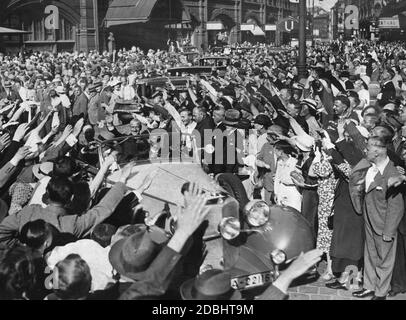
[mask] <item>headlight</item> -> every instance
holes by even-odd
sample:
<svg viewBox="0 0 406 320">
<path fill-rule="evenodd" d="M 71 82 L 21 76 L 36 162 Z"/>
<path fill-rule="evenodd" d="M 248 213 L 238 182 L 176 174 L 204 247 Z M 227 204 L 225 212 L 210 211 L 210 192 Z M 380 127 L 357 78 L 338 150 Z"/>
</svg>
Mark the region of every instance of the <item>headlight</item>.
<svg viewBox="0 0 406 320">
<path fill-rule="evenodd" d="M 259 200 L 256 200 L 249 202 L 246 206 L 244 211 L 246 216 L 246 219 L 250 226 L 255 227 L 260 227 L 264 225 L 269 221 L 270 213 L 270 209 L 267 203 L 263 201 Z"/>
<path fill-rule="evenodd" d="M 220 223 L 219 227 L 219 231 L 224 239 L 227 240 L 232 240 L 238 237 L 241 232 L 241 226 L 240 222 L 237 218 L 231 217 L 227 217 L 229 218 L 224 218 Z"/>
<path fill-rule="evenodd" d="M 286 253 L 284 251 L 277 249 L 271 253 L 271 258 L 273 262 L 277 265 L 279 265 L 285 262 L 287 258 Z"/>
</svg>

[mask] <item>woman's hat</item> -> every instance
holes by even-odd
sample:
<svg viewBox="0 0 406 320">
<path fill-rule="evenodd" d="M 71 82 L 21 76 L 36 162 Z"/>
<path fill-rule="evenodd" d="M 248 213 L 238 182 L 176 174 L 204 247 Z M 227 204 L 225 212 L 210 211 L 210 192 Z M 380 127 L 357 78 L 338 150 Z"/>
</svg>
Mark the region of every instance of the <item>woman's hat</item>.
<svg viewBox="0 0 406 320">
<path fill-rule="evenodd" d="M 316 101 L 312 99 L 305 99 L 299 104 L 304 105 L 305 105 L 310 108 L 314 110 L 317 110 L 318 106 Z"/>
<path fill-rule="evenodd" d="M 241 295 L 239 291 L 234 290 L 231 286 L 231 273 L 213 269 L 207 271 L 193 279 L 188 280 L 181 285 L 180 292 L 183 300 L 241 300 Z"/>
<path fill-rule="evenodd" d="M 295 143 L 297 148 L 301 150 L 303 152 L 309 152 L 313 149 L 315 142 L 314 138 L 310 137 L 312 136 L 304 135 L 299 135 L 301 136 L 296 136 L 292 138 Z"/>
<path fill-rule="evenodd" d="M 118 80 L 113 80 L 110 84 L 110 86 L 114 88 L 115 86 L 123 84 L 122 83 L 122 82 Z"/>
<path fill-rule="evenodd" d="M 47 176 L 53 171 L 54 165 L 52 162 L 46 162 L 38 164 L 37 164 L 32 167 L 32 172 L 35 177 L 39 180 Z"/>
<path fill-rule="evenodd" d="M 62 94 L 66 93 L 66 91 L 64 87 L 62 86 L 58 86 L 57 88 L 56 86 L 56 91 L 58 94 Z"/>
</svg>

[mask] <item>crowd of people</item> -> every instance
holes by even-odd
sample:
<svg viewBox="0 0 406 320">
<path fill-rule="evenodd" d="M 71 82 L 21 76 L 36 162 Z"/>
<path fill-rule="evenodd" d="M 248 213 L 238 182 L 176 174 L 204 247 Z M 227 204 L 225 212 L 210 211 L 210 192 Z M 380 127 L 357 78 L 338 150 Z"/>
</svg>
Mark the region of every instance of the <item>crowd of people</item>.
<svg viewBox="0 0 406 320">
<path fill-rule="evenodd" d="M 355 276 L 349 270 L 358 269 L 353 289 L 360 285 L 353 295 L 362 298 L 371 296 L 375 301 L 406 292 L 406 221 L 404 217 L 404 182 L 406 178 L 406 44 L 402 42 L 384 43 L 364 41 L 336 42 L 308 47 L 306 76 L 299 76 L 296 49 L 275 50 L 264 44 L 235 46 L 227 49 L 230 62 L 225 71 L 214 68 L 210 75 L 188 75 L 185 68 L 186 88 L 177 88 L 168 77 L 166 85 L 155 89 L 146 97 L 139 80 L 168 76 L 168 68 L 194 65 L 182 52 L 160 50 L 144 52 L 138 48 L 110 53 L 66 53 L 28 52 L 16 56 L 0 54 L 0 298 L 61 300 L 84 299 L 240 299 L 241 295 L 230 288 L 230 274 L 225 270 L 202 268 L 200 255 L 202 245 L 200 227 L 207 214 L 207 197 L 194 182 L 185 187 L 183 214 L 178 215 L 175 233 L 171 237 L 158 225 L 145 225 L 145 214 L 139 204 L 157 173 L 152 171 L 135 191 L 125 186 L 135 162 L 150 161 L 161 154 L 162 140 L 153 134 L 155 129 L 180 135 L 182 153 L 198 158 L 207 174 L 233 173 L 241 178 L 249 199 L 261 199 L 268 204 L 289 207 L 307 220 L 314 235 L 316 250 L 302 254 L 258 299 L 284 299 L 291 282 L 323 259 L 327 262 L 326 272 L 321 276 L 329 288 L 348 290 L 347 282 Z M 215 140 L 204 141 L 201 149 L 196 147 L 196 137 L 215 130 L 223 133 L 224 142 L 221 156 Z M 121 170 L 121 180 L 109 189 L 102 182 L 110 171 Z M 111 144 L 113 151 L 102 160 L 99 152 L 100 143 Z M 97 168 L 89 179 L 87 167 Z M 117 110 L 129 105 L 125 113 Z"/>
</svg>

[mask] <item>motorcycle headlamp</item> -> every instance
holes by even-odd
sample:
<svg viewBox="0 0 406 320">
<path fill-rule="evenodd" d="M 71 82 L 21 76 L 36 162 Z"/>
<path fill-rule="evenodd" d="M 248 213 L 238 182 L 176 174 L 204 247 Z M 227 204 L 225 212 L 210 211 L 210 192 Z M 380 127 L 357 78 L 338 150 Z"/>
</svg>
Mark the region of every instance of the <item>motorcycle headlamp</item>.
<svg viewBox="0 0 406 320">
<path fill-rule="evenodd" d="M 271 257 L 272 261 L 277 265 L 279 265 L 285 262 L 286 262 L 287 257 L 285 252 L 281 250 L 277 249 L 273 251 L 272 250 Z"/>
<path fill-rule="evenodd" d="M 269 220 L 270 214 L 270 209 L 267 203 L 263 201 L 259 200 L 256 200 L 249 202 L 246 206 L 244 210 L 246 218 L 247 221 L 250 226 L 255 227 L 261 227 L 265 225 Z"/>
</svg>

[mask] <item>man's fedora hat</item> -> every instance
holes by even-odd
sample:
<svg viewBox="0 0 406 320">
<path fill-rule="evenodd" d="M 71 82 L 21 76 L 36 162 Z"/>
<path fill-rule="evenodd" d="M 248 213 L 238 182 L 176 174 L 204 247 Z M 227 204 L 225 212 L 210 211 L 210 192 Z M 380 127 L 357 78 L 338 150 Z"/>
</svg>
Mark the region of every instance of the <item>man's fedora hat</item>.
<svg viewBox="0 0 406 320">
<path fill-rule="evenodd" d="M 231 126 L 237 126 L 240 121 L 242 117 L 241 111 L 234 109 L 230 109 L 226 111 L 225 116 L 225 120 L 222 122 L 226 125 Z"/>
<path fill-rule="evenodd" d="M 241 300 L 241 295 L 239 291 L 234 290 L 231 286 L 231 273 L 213 269 L 207 271 L 193 279 L 188 280 L 181 285 L 180 292 L 183 300 Z"/>
<path fill-rule="evenodd" d="M 141 224 L 136 226 L 132 235 L 116 242 L 112 247 L 109 253 L 109 260 L 114 269 L 121 275 L 136 280 L 141 279 L 147 269 L 159 253 L 161 249 L 169 240 L 169 235 L 163 230 L 155 226 L 149 227 Z"/>
</svg>

